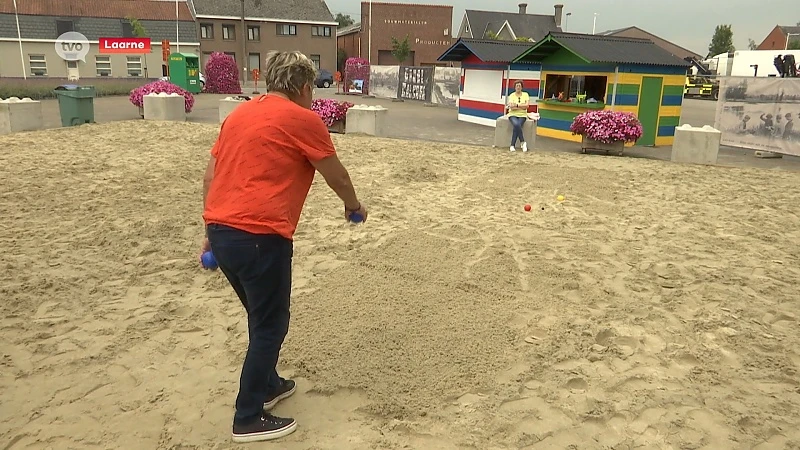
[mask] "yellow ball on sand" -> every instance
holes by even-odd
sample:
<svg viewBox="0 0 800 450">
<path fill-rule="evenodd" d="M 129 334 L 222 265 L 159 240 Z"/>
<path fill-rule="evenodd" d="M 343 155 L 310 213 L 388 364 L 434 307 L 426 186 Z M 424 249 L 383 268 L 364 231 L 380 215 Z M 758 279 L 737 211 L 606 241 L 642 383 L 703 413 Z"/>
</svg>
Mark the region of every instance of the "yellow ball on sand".
<svg viewBox="0 0 800 450">
<path fill-rule="evenodd" d="M 564 201 L 565 199 L 566 198 L 562 195 L 558 195 L 557 198 L 558 201 Z"/>
</svg>

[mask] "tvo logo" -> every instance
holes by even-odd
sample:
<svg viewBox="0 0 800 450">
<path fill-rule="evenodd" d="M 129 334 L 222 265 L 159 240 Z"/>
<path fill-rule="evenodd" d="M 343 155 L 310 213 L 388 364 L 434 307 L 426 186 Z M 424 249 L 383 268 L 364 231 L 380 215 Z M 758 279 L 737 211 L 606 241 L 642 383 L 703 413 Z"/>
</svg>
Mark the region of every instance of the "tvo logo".
<svg viewBox="0 0 800 450">
<path fill-rule="evenodd" d="M 71 31 L 62 34 L 55 40 L 55 50 L 58 56 L 67 61 L 81 61 L 86 62 L 86 57 L 90 49 L 90 43 L 86 36 L 78 32 Z"/>
</svg>

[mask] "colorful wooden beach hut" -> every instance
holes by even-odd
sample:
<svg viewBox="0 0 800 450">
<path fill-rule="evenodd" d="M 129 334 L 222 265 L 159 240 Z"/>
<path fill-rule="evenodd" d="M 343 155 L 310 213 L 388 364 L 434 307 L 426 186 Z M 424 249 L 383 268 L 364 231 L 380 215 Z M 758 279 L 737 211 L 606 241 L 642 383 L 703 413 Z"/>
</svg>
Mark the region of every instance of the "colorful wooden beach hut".
<svg viewBox="0 0 800 450">
<path fill-rule="evenodd" d="M 514 89 L 513 85 L 516 80 L 521 80 L 525 91 L 530 95 L 532 105 L 528 110 L 533 113 L 538 109 L 534 101 L 539 97 L 540 75 L 540 64 L 527 62 L 511 63 L 534 45 L 528 42 L 472 39 L 461 38 L 457 41 L 437 59 L 440 61 L 461 62 L 461 75 L 458 106 L 458 120 L 494 127 L 497 118 L 505 114 L 506 95 Z"/>
<path fill-rule="evenodd" d="M 643 125 L 644 133 L 637 145 L 669 145 L 673 144 L 675 127 L 679 124 L 686 72 L 690 64 L 646 39 L 555 32 L 551 33 L 513 60 L 513 64 L 541 64 L 542 87 L 538 103 L 540 118 L 537 129 L 537 135 L 578 142 L 582 136 L 572 135 L 569 129 L 574 117 L 588 109 L 605 109 L 635 113 Z"/>
</svg>

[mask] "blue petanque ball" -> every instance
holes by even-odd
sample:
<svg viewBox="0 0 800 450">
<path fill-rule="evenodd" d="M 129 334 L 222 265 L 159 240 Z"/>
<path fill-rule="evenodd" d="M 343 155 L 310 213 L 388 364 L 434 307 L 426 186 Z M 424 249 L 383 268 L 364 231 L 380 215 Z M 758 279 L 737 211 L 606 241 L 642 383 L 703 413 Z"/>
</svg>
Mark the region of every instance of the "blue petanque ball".
<svg viewBox="0 0 800 450">
<path fill-rule="evenodd" d="M 215 270 L 218 268 L 218 264 L 212 252 L 211 251 L 207 251 L 202 254 L 201 259 L 202 267 L 208 270 Z"/>
<path fill-rule="evenodd" d="M 361 214 L 357 213 L 352 213 L 350 216 L 349 220 L 353 223 L 359 223 L 363 222 L 364 218 Z"/>
</svg>

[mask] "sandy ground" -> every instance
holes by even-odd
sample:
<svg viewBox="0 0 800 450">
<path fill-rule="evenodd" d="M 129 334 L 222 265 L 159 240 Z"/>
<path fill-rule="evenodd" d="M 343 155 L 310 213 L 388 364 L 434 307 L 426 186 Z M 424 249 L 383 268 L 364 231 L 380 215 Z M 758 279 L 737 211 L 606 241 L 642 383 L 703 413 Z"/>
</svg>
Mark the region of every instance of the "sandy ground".
<svg viewBox="0 0 800 450">
<path fill-rule="evenodd" d="M 301 428 L 283 441 L 249 447 L 284 449 L 457 449 L 800 448 L 800 333 L 798 327 L 800 260 L 800 173 L 794 172 L 684 166 L 664 162 L 593 155 L 516 153 L 485 148 L 336 136 L 338 147 L 372 213 L 367 224 L 352 227 L 341 222 L 339 203 L 320 178 L 316 179 L 296 237 L 293 320 L 281 359 L 282 374 L 297 378 L 300 392 L 277 407 L 275 413 L 297 417 Z M 201 231 L 201 175 L 217 127 L 197 124 L 148 124 L 138 121 L 0 136 L 0 291 L 2 295 L 0 383 L 0 449 L 227 449 L 240 364 L 246 347 L 246 327 L 242 308 L 220 273 L 201 271 L 196 260 Z"/>
</svg>

